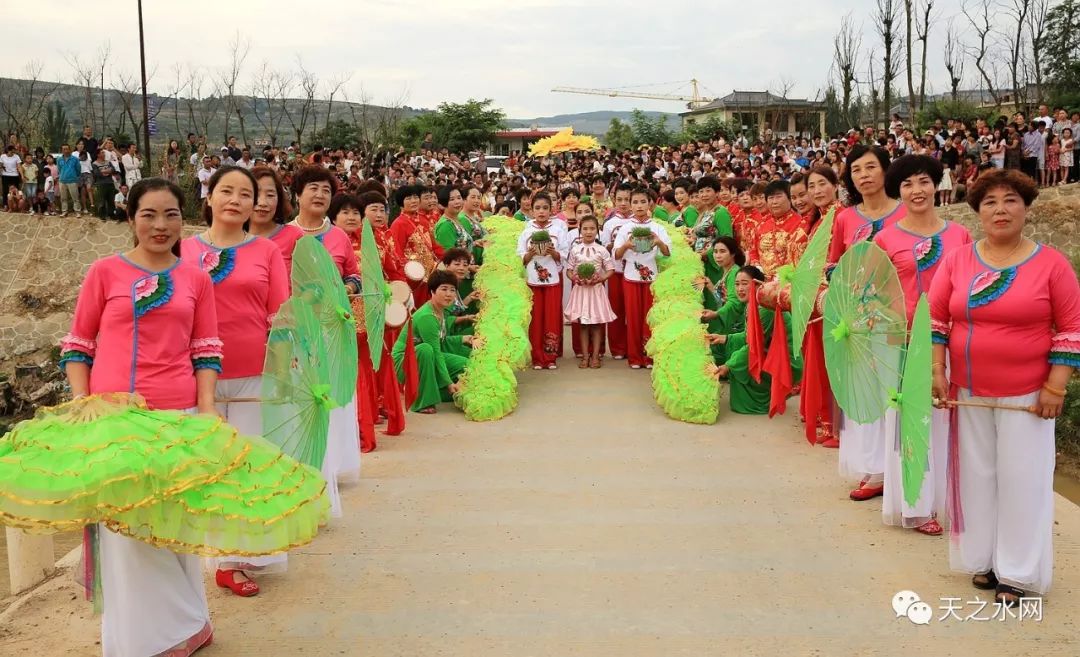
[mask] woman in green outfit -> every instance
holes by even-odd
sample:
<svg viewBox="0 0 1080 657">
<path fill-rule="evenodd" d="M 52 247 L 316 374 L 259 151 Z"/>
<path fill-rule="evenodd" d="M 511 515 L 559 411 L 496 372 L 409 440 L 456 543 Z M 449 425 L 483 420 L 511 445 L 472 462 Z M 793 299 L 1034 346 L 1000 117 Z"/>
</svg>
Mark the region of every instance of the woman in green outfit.
<svg viewBox="0 0 1080 657">
<path fill-rule="evenodd" d="M 442 216 L 434 225 L 433 232 L 435 241 L 445 250 L 453 248 L 463 248 L 471 252 L 474 246 L 474 228 L 471 222 L 462 214 L 463 206 L 463 200 L 460 190 L 451 186 L 446 186 L 438 189 L 436 193 L 439 206 L 444 208 Z"/>
<path fill-rule="evenodd" d="M 468 335 L 473 333 L 473 324 L 479 311 L 479 304 L 477 300 L 477 295 L 473 290 L 473 281 L 470 269 L 471 255 L 463 249 L 455 248 L 446 251 L 442 260 L 445 270 L 455 275 L 458 280 L 457 295 L 447 312 L 454 317 L 453 323 L 448 322 L 448 331 L 450 335 Z"/>
<path fill-rule="evenodd" d="M 703 257 L 705 276 L 702 320 L 708 323 L 708 334 L 724 334 L 738 332 L 744 320 L 745 304 L 737 298 L 735 287 L 736 277 L 741 267 L 745 265 L 745 256 L 735 239 L 727 236 L 720 236 L 710 251 Z M 718 366 L 727 360 L 728 350 L 725 344 L 713 344 L 712 349 L 714 361 Z"/>
<path fill-rule="evenodd" d="M 728 351 L 728 358 L 719 368 L 720 375 L 729 377 L 731 411 L 742 414 L 768 414 L 771 389 L 771 379 L 767 373 L 762 372 L 759 382 L 754 380 L 749 371 L 749 349 L 744 325 L 741 331 L 724 334 L 711 334 L 707 336 L 710 344 L 724 344 Z M 766 277 L 757 267 L 747 266 L 740 269 L 736 277 L 735 285 L 737 298 L 745 305 L 752 289 L 752 280 L 762 284 Z M 770 343 L 775 315 L 775 311 L 759 305 L 758 314 L 764 336 L 763 343 L 766 347 Z M 793 355 L 793 379 L 798 382 L 800 373 L 797 352 L 791 352 L 790 315 L 784 312 L 782 316 L 787 330 L 789 352 Z"/>
<path fill-rule="evenodd" d="M 457 381 L 467 365 L 473 337 L 468 335 L 451 335 L 447 329 L 447 318 L 453 319 L 447 310 L 457 298 L 457 277 L 447 271 L 435 271 L 427 282 L 432 297 L 413 314 L 413 336 L 419 379 L 419 392 L 410 410 L 426 414 L 436 413 L 436 404 L 452 401 L 459 388 Z M 399 381 L 404 382 L 404 359 L 409 333 L 403 330 L 391 351 Z"/>
</svg>

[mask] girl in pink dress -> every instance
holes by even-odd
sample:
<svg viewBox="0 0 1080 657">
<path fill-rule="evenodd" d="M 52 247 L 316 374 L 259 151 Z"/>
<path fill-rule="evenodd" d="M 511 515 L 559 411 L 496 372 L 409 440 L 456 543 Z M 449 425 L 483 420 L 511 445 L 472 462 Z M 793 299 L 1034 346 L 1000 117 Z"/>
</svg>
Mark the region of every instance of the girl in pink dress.
<svg viewBox="0 0 1080 657">
<path fill-rule="evenodd" d="M 1028 408 L 1032 411 L 957 405 L 950 437 L 948 475 L 952 570 L 972 574 L 974 587 L 995 591 L 996 599 L 1012 607 L 1028 590 L 1041 594 L 1050 590 L 1053 560 L 1055 421 L 1062 411 L 1068 381 L 1080 361 L 1080 284 L 1066 256 L 1022 236 L 1028 210 L 1038 193 L 1033 180 L 1016 170 L 994 170 L 979 176 L 966 201 L 977 211 L 986 237 L 943 258 L 929 293 L 934 336 L 933 387 L 935 398 Z"/>
<path fill-rule="evenodd" d="M 886 182 L 887 194 L 901 198 L 907 211 L 903 219 L 879 232 L 873 241 L 885 251 L 896 268 L 903 289 L 908 323 L 910 327 L 919 298 L 929 291 L 932 279 L 944 256 L 971 243 L 971 237 L 967 229 L 958 224 L 941 220 L 934 210 L 934 198 L 944 172 L 939 161 L 929 156 L 908 155 L 895 160 L 889 167 Z M 947 461 L 948 411 L 938 410 L 932 415 L 929 471 L 915 506 L 904 502 L 899 434 L 884 435 L 885 464 L 882 515 L 884 523 L 913 529 L 924 534 L 936 536 L 943 532 L 937 519 L 945 510 L 945 466 Z"/>
<path fill-rule="evenodd" d="M 287 278 L 291 275 L 292 254 L 297 241 L 304 235 L 304 231 L 292 224 L 285 224 L 292 212 L 292 208 L 279 176 L 273 169 L 265 166 L 256 166 L 251 170 L 258 183 L 258 191 L 257 200 L 249 222 L 248 233 L 268 239 L 278 247 L 282 254 Z"/>
<path fill-rule="evenodd" d="M 214 393 L 222 358 L 212 283 L 206 272 L 178 258 L 182 223 L 183 192 L 174 184 L 161 179 L 144 179 L 130 189 L 128 212 L 136 243 L 128 252 L 100 259 L 89 268 L 79 294 L 71 329 L 61 342 L 61 362 L 75 397 L 108 392 L 134 392 L 144 397 L 150 408 L 215 414 Z M 165 654 L 186 657 L 212 641 L 212 631 L 199 558 L 151 546 L 96 525 L 103 604 L 101 648 L 105 657 L 140 657 Z"/>
<path fill-rule="evenodd" d="M 327 216 L 331 201 L 338 189 L 337 178 L 329 171 L 320 166 L 306 166 L 293 177 L 292 187 L 297 199 L 298 215 L 289 225 L 299 228 L 305 236 L 313 236 L 322 244 L 334 262 L 349 294 L 360 293 L 360 279 L 358 262 L 349 237 L 343 230 L 333 225 Z M 327 480 L 331 503 L 331 516 L 342 517 L 341 499 L 337 491 L 336 480 L 358 481 L 361 463 L 360 436 L 355 395 L 348 405 L 331 410 L 328 440 L 322 471 Z"/>
<path fill-rule="evenodd" d="M 184 240 L 180 246 L 183 259 L 198 266 L 209 274 L 214 284 L 219 334 L 224 343 L 224 359 L 216 390 L 218 412 L 244 435 L 263 435 L 261 404 L 257 400 L 262 394 L 262 375 L 266 346 L 272 318 L 289 295 L 288 279 L 280 249 L 268 240 L 247 234 L 246 230 L 256 199 L 258 183 L 252 173 L 240 167 L 222 167 L 209 179 L 204 218 L 209 225 L 208 230 Z M 286 554 L 262 557 L 215 559 L 217 585 L 243 597 L 255 596 L 260 590 L 241 570 L 282 572 L 286 565 Z"/>
<path fill-rule="evenodd" d="M 573 285 L 564 314 L 567 321 L 581 325 L 582 354 L 578 368 L 590 367 L 595 369 L 601 367 L 600 350 L 604 326 L 615 319 L 604 285 L 614 270 L 614 262 L 610 253 L 597 240 L 599 224 L 595 216 L 589 215 L 582 219 L 578 227 L 579 239 L 570 247 L 567 264 L 567 274 Z M 593 265 L 595 273 L 587 279 L 582 279 L 577 272 L 578 266 L 587 263 Z"/>
<path fill-rule="evenodd" d="M 842 179 L 852 206 L 839 212 L 835 218 L 828 260 L 834 266 L 852 244 L 871 239 L 882 229 L 895 223 L 906 215 L 905 206 L 887 194 L 885 188 L 886 171 L 889 166 L 889 155 L 883 148 L 855 145 L 849 153 Z M 895 414 L 890 413 L 880 420 L 867 424 L 861 424 L 843 417 L 840 430 L 839 465 L 840 475 L 859 479 L 859 484 L 848 496 L 855 501 L 868 500 L 883 494 L 885 436 L 894 434 Z"/>
</svg>

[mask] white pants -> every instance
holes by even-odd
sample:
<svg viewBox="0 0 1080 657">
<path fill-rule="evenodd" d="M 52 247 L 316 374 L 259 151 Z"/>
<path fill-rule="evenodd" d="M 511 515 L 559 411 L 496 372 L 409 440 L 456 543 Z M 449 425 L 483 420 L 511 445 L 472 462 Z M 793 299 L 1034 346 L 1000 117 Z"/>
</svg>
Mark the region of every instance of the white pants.
<svg viewBox="0 0 1080 657">
<path fill-rule="evenodd" d="M 358 480 L 360 468 L 359 428 L 356 412 L 356 400 L 354 395 L 353 400 L 344 407 L 331 410 L 330 416 L 326 451 L 321 471 L 327 482 L 327 489 L 331 504 L 331 517 L 342 517 L 343 512 L 338 483 L 339 477 L 343 480 Z"/>
<path fill-rule="evenodd" d="M 216 408 L 226 421 L 244 435 L 262 436 L 262 411 L 260 402 L 228 402 L 216 404 Z M 236 570 L 244 570 L 265 573 L 283 572 L 287 570 L 287 552 L 278 554 L 255 557 L 224 557 L 208 559 L 209 564 L 217 569 Z M 218 399 L 241 398 L 259 398 L 261 394 L 262 376 L 254 376 L 232 379 L 218 379 L 214 396 Z"/>
<path fill-rule="evenodd" d="M 959 407 L 958 430 L 959 488 L 963 523 L 958 539 L 950 544 L 950 563 L 953 570 L 974 574 L 993 570 L 1001 582 L 1043 595 L 1050 590 L 1053 561 L 1052 533 L 1054 506 L 1053 475 L 1055 464 L 1055 422 L 1023 411 L 966 407 Z M 960 389 L 958 399 L 1027 406 L 1037 403 L 1039 391 L 1019 396 L 999 398 L 972 397 L 969 390 Z"/>
<path fill-rule="evenodd" d="M 929 463 L 917 502 L 913 507 L 905 503 L 899 437 L 900 426 L 898 421 L 895 435 L 887 435 L 885 449 L 884 492 L 882 506 L 882 519 L 885 524 L 911 528 L 921 526 L 936 516 L 944 520 L 945 515 L 947 456 L 949 429 L 949 411 L 945 409 L 934 409 L 931 418 Z"/>
<path fill-rule="evenodd" d="M 884 417 L 868 424 L 860 424 L 846 417 L 843 418 L 840 433 L 839 464 L 839 472 L 842 477 L 854 479 L 880 480 L 884 472 L 886 436 L 891 438 L 896 433 L 897 415 L 894 409 L 888 409 Z"/>
</svg>

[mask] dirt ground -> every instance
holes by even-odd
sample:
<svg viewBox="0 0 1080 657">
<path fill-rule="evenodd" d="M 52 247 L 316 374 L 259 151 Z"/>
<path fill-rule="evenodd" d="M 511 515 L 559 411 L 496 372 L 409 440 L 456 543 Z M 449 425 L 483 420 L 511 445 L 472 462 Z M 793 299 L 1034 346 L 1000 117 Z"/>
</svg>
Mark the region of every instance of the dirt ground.
<svg viewBox="0 0 1080 657">
<path fill-rule="evenodd" d="M 607 360 L 600 371 L 580 371 L 564 360 L 563 370 L 523 373 L 518 412 L 498 423 L 471 424 L 447 405 L 434 417 L 411 415 L 405 436 L 380 438 L 379 450 L 365 457 L 362 482 L 344 490 L 346 517 L 334 522 L 313 544 L 292 554 L 288 575 L 262 578 L 263 593 L 252 599 L 233 598 L 208 584 L 216 642 L 199 657 L 362 656 L 534 656 L 877 655 L 1080 654 L 1080 508 L 1058 497 L 1054 591 L 1045 599 L 1042 620 L 940 620 L 949 597 L 961 599 L 960 615 L 991 616 L 968 603 L 978 594 L 965 576 L 948 571 L 947 540 L 881 525 L 879 500 L 856 504 L 846 498 L 851 484 L 836 475 L 836 451 L 808 447 L 793 414 L 774 420 L 723 413 L 716 426 L 692 426 L 665 419 L 652 402 L 647 371 L 631 372 Z M 45 586 L 43 594 L 13 613 L 0 614 L 0 654 L 98 656 L 98 622 L 67 575 Z M 934 609 L 930 625 L 920 626 L 894 614 L 890 600 L 899 590 L 913 590 Z"/>
</svg>

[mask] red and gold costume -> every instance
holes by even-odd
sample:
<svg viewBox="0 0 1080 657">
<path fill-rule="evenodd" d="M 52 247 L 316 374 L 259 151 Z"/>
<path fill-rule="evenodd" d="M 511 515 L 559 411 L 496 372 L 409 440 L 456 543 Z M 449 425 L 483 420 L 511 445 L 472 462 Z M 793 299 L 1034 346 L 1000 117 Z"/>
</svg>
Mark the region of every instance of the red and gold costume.
<svg viewBox="0 0 1080 657">
<path fill-rule="evenodd" d="M 770 216 L 756 228 L 754 241 L 747 255 L 749 262 L 759 265 L 767 278 L 772 278 L 781 266 L 795 264 L 805 250 L 809 240 L 805 219 L 792 209 L 785 216 L 778 218 Z"/>
<path fill-rule="evenodd" d="M 835 404 L 825 365 L 823 326 L 822 321 L 811 321 L 808 326 L 802 347 L 803 357 L 803 378 L 800 399 L 800 414 L 804 420 L 806 437 L 809 442 L 835 448 L 839 446 L 838 435 L 834 430 L 833 420 Z M 838 212 L 841 208 L 835 201 L 832 205 L 818 211 L 809 232 L 810 239 L 820 229 L 823 219 L 834 209 Z M 825 286 L 823 280 L 822 291 L 818 296 L 811 319 L 819 319 Z"/>
<path fill-rule="evenodd" d="M 357 412 L 361 435 L 361 451 L 367 453 L 377 448 L 374 427 L 380 414 L 387 417 L 386 435 L 399 435 L 405 428 L 405 418 L 400 389 L 390 351 L 397 337 L 398 331 L 387 329 L 384 338 L 379 370 L 375 373 L 367 338 L 362 297 L 356 296 L 351 299 L 357 328 L 358 360 L 357 395 Z M 404 281 L 405 277 L 394 245 L 395 241 L 388 228 L 373 228 L 384 277 L 387 281 Z M 361 245 L 361 230 L 349 234 L 350 243 L 356 255 L 358 264 L 362 262 Z"/>
<path fill-rule="evenodd" d="M 415 307 L 418 308 L 429 299 L 429 292 L 425 280 L 435 271 L 442 256 L 442 247 L 435 242 L 432 235 L 433 223 L 430 219 L 430 215 L 422 211 L 415 213 L 400 213 L 389 229 L 399 267 L 402 272 L 407 261 L 418 261 L 424 266 L 425 274 L 424 281 L 407 281 L 412 289 Z M 404 277 L 398 280 L 407 280 Z"/>
<path fill-rule="evenodd" d="M 758 227 L 767 219 L 756 210 L 747 211 L 739 207 L 739 215 L 732 213 L 733 221 L 733 227 L 741 249 L 748 257 L 756 242 L 756 235 Z"/>
</svg>

